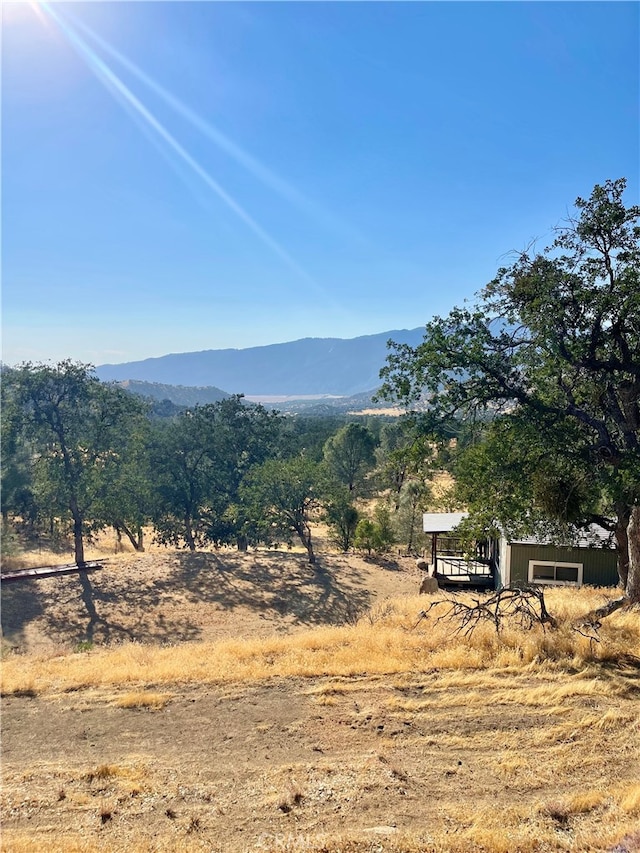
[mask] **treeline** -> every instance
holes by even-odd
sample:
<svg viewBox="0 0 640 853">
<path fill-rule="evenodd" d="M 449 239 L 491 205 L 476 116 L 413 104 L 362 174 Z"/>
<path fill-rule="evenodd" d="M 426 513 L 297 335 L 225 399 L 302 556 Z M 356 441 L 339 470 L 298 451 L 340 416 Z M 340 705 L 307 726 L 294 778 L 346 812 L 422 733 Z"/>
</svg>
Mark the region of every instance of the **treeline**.
<svg viewBox="0 0 640 853">
<path fill-rule="evenodd" d="M 410 551 L 419 543 L 422 513 L 431 498 L 425 475 L 435 459 L 435 453 L 412 419 L 363 418 L 353 423 L 337 417 L 318 418 L 288 417 L 245 402 L 240 395 L 183 411 L 148 403 L 115 384 L 100 382 L 89 365 L 65 361 L 55 365 L 29 363 L 2 370 L 3 524 L 31 537 L 73 537 L 75 560 L 83 564 L 85 543 L 97 531 L 112 527 L 138 551 L 144 550 L 143 530 L 152 528 L 157 542 L 188 549 L 233 544 L 243 551 L 251 545 L 302 542 L 311 563 L 315 561 L 310 520 L 324 517 L 337 546 L 344 552 L 355 546 L 370 552 L 387 550 L 397 540 Z M 370 516 L 362 512 L 362 498 L 384 496 Z"/>
</svg>

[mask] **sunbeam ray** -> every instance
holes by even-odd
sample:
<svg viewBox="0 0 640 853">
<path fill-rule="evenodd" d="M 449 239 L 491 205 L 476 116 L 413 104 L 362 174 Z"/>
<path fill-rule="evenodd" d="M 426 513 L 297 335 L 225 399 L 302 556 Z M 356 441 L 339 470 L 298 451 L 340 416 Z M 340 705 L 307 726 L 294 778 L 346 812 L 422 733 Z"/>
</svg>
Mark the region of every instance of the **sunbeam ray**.
<svg viewBox="0 0 640 853">
<path fill-rule="evenodd" d="M 34 13 L 40 22 L 47 28 L 51 26 L 50 22 L 47 19 L 40 7 L 40 3 L 37 2 L 37 0 L 28 0 L 28 5 Z"/>
<path fill-rule="evenodd" d="M 289 202 L 331 230 L 351 239 L 362 241 L 362 237 L 351 228 L 338 220 L 334 215 L 323 209 L 241 147 L 209 121 L 204 119 L 109 43 L 67 10 L 66 17 L 73 22 L 74 27 L 80 31 L 165 102 L 169 106 L 263 183 Z"/>
<path fill-rule="evenodd" d="M 293 271 L 300 277 L 324 299 L 328 296 L 323 288 L 291 257 L 285 249 L 258 224 L 251 216 L 188 152 L 165 127 L 140 101 L 111 69 L 74 30 L 68 23 L 61 19 L 48 3 L 42 2 L 41 6 L 52 18 L 72 45 L 84 59 L 89 67 L 106 88 L 135 110 L 164 141 L 237 216 Z"/>
</svg>

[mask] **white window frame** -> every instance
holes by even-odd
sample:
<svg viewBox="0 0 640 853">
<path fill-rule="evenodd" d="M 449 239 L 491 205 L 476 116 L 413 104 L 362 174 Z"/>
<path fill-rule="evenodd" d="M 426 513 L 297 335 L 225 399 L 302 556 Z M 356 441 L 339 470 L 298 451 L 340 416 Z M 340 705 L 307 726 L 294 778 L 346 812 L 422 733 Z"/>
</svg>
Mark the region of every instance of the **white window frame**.
<svg viewBox="0 0 640 853">
<path fill-rule="evenodd" d="M 583 580 L 583 563 L 572 563 L 555 561 L 535 560 L 529 560 L 528 569 L 528 579 L 531 584 L 543 584 L 565 586 L 582 586 Z M 571 581 L 552 579 L 534 579 L 533 574 L 533 566 L 553 566 L 555 575 L 555 569 L 559 567 L 564 568 L 572 568 L 577 569 L 577 581 Z"/>
</svg>

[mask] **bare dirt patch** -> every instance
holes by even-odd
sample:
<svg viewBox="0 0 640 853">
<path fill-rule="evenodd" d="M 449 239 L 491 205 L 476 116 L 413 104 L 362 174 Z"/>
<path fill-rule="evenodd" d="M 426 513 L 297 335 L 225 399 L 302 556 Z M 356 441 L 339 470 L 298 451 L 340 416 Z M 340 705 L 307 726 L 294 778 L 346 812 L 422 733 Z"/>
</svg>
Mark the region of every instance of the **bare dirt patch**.
<svg viewBox="0 0 640 853">
<path fill-rule="evenodd" d="M 606 694 L 574 698 L 557 708 L 533 707 L 522 699 L 541 682 L 532 676 L 505 681 L 497 672 L 490 677 L 514 695 L 501 706 L 466 704 L 467 688 L 448 686 L 438 673 L 400 678 L 276 679 L 260 684 L 178 690 L 160 711 L 118 707 L 118 691 L 108 694 L 89 691 L 53 699 L 9 698 L 3 712 L 4 850 L 18 850 L 21 837 L 29 837 L 33 849 L 68 850 L 80 839 L 91 849 L 248 851 L 253 850 L 567 850 L 604 850 L 637 820 L 638 794 L 637 738 L 623 749 L 616 725 L 599 730 L 597 739 L 584 721 L 585 713 L 603 715 L 609 710 L 633 716 L 639 695 L 631 682 L 614 703 Z M 627 814 L 620 806 L 628 798 Z"/>
</svg>

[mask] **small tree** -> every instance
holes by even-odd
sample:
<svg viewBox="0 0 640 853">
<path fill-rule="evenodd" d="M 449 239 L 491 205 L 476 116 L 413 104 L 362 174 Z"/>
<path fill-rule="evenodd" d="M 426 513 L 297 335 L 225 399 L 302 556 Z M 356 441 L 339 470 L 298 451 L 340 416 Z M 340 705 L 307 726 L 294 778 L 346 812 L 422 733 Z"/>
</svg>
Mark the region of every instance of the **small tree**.
<svg viewBox="0 0 640 853">
<path fill-rule="evenodd" d="M 317 561 L 313 548 L 310 523 L 310 515 L 320 504 L 324 474 L 322 466 L 301 455 L 286 460 L 270 459 L 257 466 L 250 471 L 240 491 L 240 495 L 251 529 L 256 537 L 269 544 L 279 540 L 290 541 L 293 534 L 297 536 L 307 552 L 309 563 L 313 564 Z"/>
<path fill-rule="evenodd" d="M 325 518 L 328 525 L 332 541 L 345 553 L 349 550 L 353 543 L 356 529 L 359 519 L 359 513 L 350 499 L 350 494 L 340 490 L 327 501 Z"/>
<path fill-rule="evenodd" d="M 350 423 L 341 428 L 338 432 L 327 441 L 324 447 L 324 458 L 329 469 L 337 481 L 348 487 L 349 492 L 354 492 L 360 487 L 367 472 L 372 469 L 375 463 L 375 457 L 374 453 L 375 441 L 369 430 L 360 424 Z"/>
<path fill-rule="evenodd" d="M 416 480 L 410 480 L 405 482 L 400 492 L 398 503 L 398 508 L 393 519 L 395 529 L 398 539 L 406 544 L 407 552 L 410 554 L 414 552 L 424 535 L 422 531 L 422 515 L 427 510 L 432 498 L 431 488 L 427 483 Z"/>
<path fill-rule="evenodd" d="M 384 504 L 379 504 L 374 511 L 374 518 L 377 529 L 378 543 L 377 551 L 380 553 L 387 553 L 396 541 L 390 510 Z"/>
<path fill-rule="evenodd" d="M 379 543 L 378 530 L 374 522 L 368 518 L 361 518 L 357 524 L 355 532 L 354 544 L 357 549 L 366 551 L 368 555 L 377 550 Z"/>
<path fill-rule="evenodd" d="M 363 518 L 357 524 L 355 532 L 354 544 L 356 548 L 367 551 L 370 556 L 372 552 L 379 554 L 387 553 L 396 540 L 391 520 L 391 514 L 385 506 L 379 505 L 374 512 L 374 520 Z"/>
</svg>

